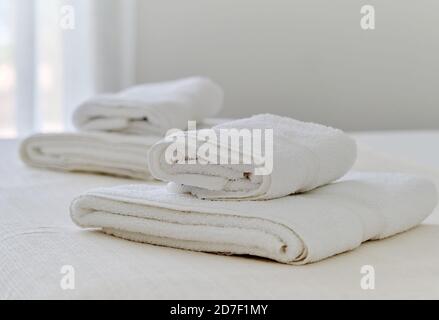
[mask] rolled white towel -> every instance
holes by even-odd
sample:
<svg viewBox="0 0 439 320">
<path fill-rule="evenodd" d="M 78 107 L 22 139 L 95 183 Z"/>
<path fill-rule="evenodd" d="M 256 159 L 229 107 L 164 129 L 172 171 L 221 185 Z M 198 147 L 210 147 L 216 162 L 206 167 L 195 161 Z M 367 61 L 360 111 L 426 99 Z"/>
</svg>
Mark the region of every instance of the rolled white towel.
<svg viewBox="0 0 439 320">
<path fill-rule="evenodd" d="M 173 192 L 190 193 L 200 198 L 213 199 L 270 199 L 311 190 L 340 178 L 350 170 L 356 158 L 356 142 L 340 130 L 313 123 L 307 123 L 284 117 L 266 114 L 221 124 L 212 128 L 219 138 L 224 130 L 235 129 L 236 136 L 243 135 L 241 129 L 258 130 L 272 129 L 272 140 L 266 138 L 270 138 L 270 132 L 266 131 L 252 136 L 253 149 L 249 152 L 244 146 L 244 138 L 240 143 L 238 148 L 232 144 L 227 145 L 211 137 L 206 139 L 191 132 L 169 136 L 153 146 L 149 154 L 148 161 L 151 173 L 155 178 L 170 182 L 169 187 Z M 218 156 L 225 150 L 231 161 L 233 153 L 241 155 L 238 163 L 226 163 L 219 161 L 220 156 L 211 158 L 209 153 L 198 152 L 206 149 L 206 145 L 213 148 Z M 196 152 L 190 153 L 185 145 L 190 140 L 197 141 Z M 263 152 L 255 152 L 254 144 L 260 136 L 262 141 L 259 145 Z M 250 154 L 251 161 L 244 162 L 244 154 Z M 264 157 L 253 157 L 259 154 Z M 189 139 L 181 139 L 182 136 Z"/>
<path fill-rule="evenodd" d="M 129 240 L 190 250 L 230 254 L 245 254 L 263 257 L 290 264 L 304 264 L 317 261 L 356 248 L 364 241 L 382 239 L 407 230 L 421 223 L 432 211 L 437 203 L 437 194 L 434 184 L 424 179 L 409 175 L 395 174 L 351 174 L 339 181 L 304 194 L 294 195 L 268 201 L 213 201 L 201 200 L 186 194 L 172 194 L 164 188 L 145 185 L 124 186 L 90 191 L 74 200 L 71 205 L 71 217 L 76 224 L 85 228 L 101 228 L 103 232 Z"/>
<path fill-rule="evenodd" d="M 145 84 L 133 87 L 116 94 L 101 95 L 86 101 L 77 108 L 73 115 L 73 123 L 77 129 L 85 131 L 101 131 L 143 135 L 150 134 L 163 135 L 170 129 L 176 128 L 181 129 L 186 129 L 189 120 L 199 120 L 216 115 L 222 107 L 223 99 L 223 90 L 209 78 L 197 77 L 183 79 L 169 82 Z"/>
<path fill-rule="evenodd" d="M 138 179 L 152 179 L 147 164 L 147 157 L 150 147 L 161 138 L 151 136 L 145 137 L 105 133 L 59 133 L 57 134 L 40 134 L 34 135 L 26 139 L 21 143 L 20 150 L 21 159 L 28 165 L 41 168 L 65 171 L 97 173 L 113 175 Z"/>
</svg>

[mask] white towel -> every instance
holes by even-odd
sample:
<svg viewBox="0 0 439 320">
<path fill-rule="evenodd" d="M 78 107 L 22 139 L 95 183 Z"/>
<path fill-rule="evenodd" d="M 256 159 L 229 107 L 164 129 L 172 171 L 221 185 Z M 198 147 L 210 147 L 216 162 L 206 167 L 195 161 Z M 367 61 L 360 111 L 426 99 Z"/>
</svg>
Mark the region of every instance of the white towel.
<svg viewBox="0 0 439 320">
<path fill-rule="evenodd" d="M 240 164 L 223 165 L 213 162 L 207 157 L 203 158 L 203 154 L 177 154 L 186 152 L 185 147 L 175 148 L 173 146 L 183 143 L 174 136 L 167 137 L 152 147 L 148 159 L 151 174 L 158 179 L 171 182 L 168 187 L 174 192 L 189 192 L 200 198 L 211 199 L 270 199 L 310 190 L 338 179 L 348 172 L 354 163 L 356 156 L 356 142 L 340 130 L 313 123 L 307 123 L 283 117 L 267 114 L 263 114 L 248 118 L 221 124 L 212 128 L 219 134 L 224 129 L 273 129 L 272 166 L 271 174 L 257 175 L 256 170 L 260 167 L 269 167 L 266 162 L 259 165 L 253 160 L 251 165 L 245 165 L 242 156 L 245 152 L 241 144 L 239 151 L 231 145 L 226 147 L 220 142 L 209 139 L 195 138 L 198 143 L 197 150 L 203 149 L 203 144 L 218 146 L 218 150 L 226 148 L 230 151 L 241 153 Z M 262 149 L 270 150 L 264 134 L 261 142 Z M 175 150 L 175 161 L 167 158 L 168 150 Z M 190 160 L 197 160 L 196 164 L 183 163 L 177 159 Z M 204 160 L 207 164 L 199 163 L 200 159 Z M 187 137 L 194 133 L 186 133 Z"/>
<path fill-rule="evenodd" d="M 65 171 L 73 171 L 108 174 L 138 179 L 152 179 L 147 164 L 147 158 L 148 152 L 151 146 L 160 139 L 159 137 L 147 136 L 143 137 L 135 136 L 105 133 L 61 133 L 57 134 L 40 134 L 34 135 L 24 140 L 20 147 L 20 155 L 22 160 L 27 164 L 34 167 Z"/>
<path fill-rule="evenodd" d="M 409 229 L 419 224 L 432 212 L 437 202 L 437 194 L 434 184 L 422 178 L 399 174 L 357 174 L 349 175 L 337 182 L 306 193 L 265 201 L 217 201 L 201 200 L 189 195 L 169 193 L 165 188 L 145 185 L 124 186 L 91 191 L 75 199 L 71 206 L 71 217 L 76 224 L 85 228 L 101 228 L 104 232 L 129 240 L 184 249 L 229 254 L 245 254 L 269 258 L 283 263 L 302 264 L 313 262 L 356 248 L 364 241 L 381 239 Z"/>
<path fill-rule="evenodd" d="M 76 109 L 73 115 L 73 123 L 77 129 L 85 131 L 96 131 L 117 132 L 131 134 L 151 134 L 162 135 L 172 128 L 186 129 L 189 120 L 199 120 L 216 115 L 222 107 L 223 99 L 223 91 L 219 86 L 209 79 L 200 77 L 193 77 L 170 82 L 147 84 L 133 87 L 116 94 L 111 94 L 99 96 L 86 101 Z"/>
</svg>

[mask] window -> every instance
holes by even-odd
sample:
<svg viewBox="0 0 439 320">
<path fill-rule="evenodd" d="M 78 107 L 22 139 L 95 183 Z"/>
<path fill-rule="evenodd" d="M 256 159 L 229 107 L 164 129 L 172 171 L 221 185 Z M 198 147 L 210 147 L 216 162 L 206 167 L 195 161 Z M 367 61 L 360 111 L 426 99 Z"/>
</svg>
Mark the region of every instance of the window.
<svg viewBox="0 0 439 320">
<path fill-rule="evenodd" d="M 7 137 L 14 136 L 16 133 L 15 129 L 14 98 L 14 94 L 16 79 L 16 75 L 13 60 L 12 26 L 14 21 L 12 13 L 13 5 L 13 0 L 4 0 L 0 2 L 0 137 Z"/>
<path fill-rule="evenodd" d="M 136 0 L 0 0 L 0 138 L 23 136 L 33 132 L 49 132 L 63 130 L 70 127 L 70 116 L 72 111 L 81 101 L 98 92 L 116 91 L 135 82 L 135 60 Z M 65 13 L 74 15 L 74 27 L 65 28 Z"/>
</svg>

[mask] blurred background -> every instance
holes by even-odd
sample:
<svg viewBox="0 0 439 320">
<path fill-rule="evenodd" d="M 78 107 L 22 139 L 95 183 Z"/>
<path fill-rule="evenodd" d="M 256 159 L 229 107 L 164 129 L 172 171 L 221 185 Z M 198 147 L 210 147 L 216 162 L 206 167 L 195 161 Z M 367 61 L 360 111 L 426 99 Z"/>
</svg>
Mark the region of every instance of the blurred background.
<svg viewBox="0 0 439 320">
<path fill-rule="evenodd" d="M 209 76 L 222 85 L 226 93 L 225 107 L 220 117 L 239 117 L 264 112 L 286 115 L 302 120 L 319 122 L 349 130 L 439 129 L 439 2 L 432 0 L 415 1 L 403 0 L 333 0 L 84 0 L 0 0 L 0 138 L 21 136 L 37 131 L 57 131 L 70 129 L 70 114 L 78 103 L 96 93 L 116 91 L 137 83 L 160 81 L 195 75 Z M 363 30 L 360 26 L 361 6 L 374 5 L 376 15 L 375 30 Z"/>
</svg>

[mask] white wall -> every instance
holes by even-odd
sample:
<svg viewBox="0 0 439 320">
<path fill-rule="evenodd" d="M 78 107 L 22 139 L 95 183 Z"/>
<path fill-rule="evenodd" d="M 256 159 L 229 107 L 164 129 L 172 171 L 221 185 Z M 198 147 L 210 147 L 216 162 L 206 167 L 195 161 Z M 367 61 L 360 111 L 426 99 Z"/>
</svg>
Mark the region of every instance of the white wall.
<svg viewBox="0 0 439 320">
<path fill-rule="evenodd" d="M 226 89 L 226 105 L 222 116 L 242 116 L 263 112 L 276 113 L 351 129 L 439 128 L 439 1 L 435 0 L 374 0 L 195 0 L 139 0 L 139 14 L 138 81 L 157 81 L 195 74 L 207 75 L 217 80 Z M 376 31 L 365 31 L 360 28 L 360 7 L 366 4 L 374 4 L 376 12 Z"/>
</svg>

